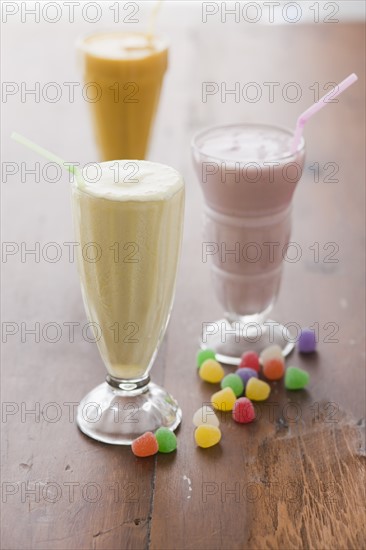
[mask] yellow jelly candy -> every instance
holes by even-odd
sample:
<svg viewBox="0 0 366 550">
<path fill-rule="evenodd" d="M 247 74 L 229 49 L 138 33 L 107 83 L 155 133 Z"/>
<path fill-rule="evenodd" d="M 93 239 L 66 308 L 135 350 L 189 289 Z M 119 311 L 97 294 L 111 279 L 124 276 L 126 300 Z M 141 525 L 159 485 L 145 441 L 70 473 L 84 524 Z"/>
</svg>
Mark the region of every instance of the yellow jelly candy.
<svg viewBox="0 0 366 550">
<path fill-rule="evenodd" d="M 226 412 L 232 410 L 236 401 L 236 397 L 234 392 L 231 387 L 225 387 L 225 388 L 213 394 L 211 398 L 211 403 L 214 408 L 218 410 Z"/>
<path fill-rule="evenodd" d="M 223 367 L 216 360 L 212 359 L 206 359 L 202 364 L 198 372 L 201 379 L 207 382 L 212 383 L 219 383 L 223 378 L 225 374 Z"/>
<path fill-rule="evenodd" d="M 256 401 L 261 401 L 265 400 L 269 397 L 271 389 L 269 385 L 263 381 L 253 377 L 254 378 L 250 378 L 246 386 L 245 394 L 248 399 Z"/>
<path fill-rule="evenodd" d="M 221 437 L 221 432 L 219 428 L 215 426 L 209 425 L 201 425 L 196 428 L 194 436 L 196 443 L 199 447 L 206 448 L 211 447 L 215 445 L 220 441 Z"/>
</svg>

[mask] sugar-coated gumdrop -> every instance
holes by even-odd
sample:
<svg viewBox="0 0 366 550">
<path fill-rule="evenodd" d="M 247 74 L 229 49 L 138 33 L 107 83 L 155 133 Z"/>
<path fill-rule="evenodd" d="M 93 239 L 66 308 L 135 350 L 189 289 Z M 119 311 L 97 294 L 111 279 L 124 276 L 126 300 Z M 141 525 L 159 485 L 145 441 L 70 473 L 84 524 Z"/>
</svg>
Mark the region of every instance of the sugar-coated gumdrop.
<svg viewBox="0 0 366 550">
<path fill-rule="evenodd" d="M 269 385 L 263 381 L 253 377 L 248 382 L 246 386 L 246 397 L 251 400 L 256 401 L 261 401 L 265 400 L 269 397 L 271 389 Z"/>
<path fill-rule="evenodd" d="M 215 359 L 215 353 L 213 350 L 209 349 L 202 349 L 204 350 L 199 350 L 197 353 L 197 367 L 199 368 L 201 367 L 203 362 L 208 359 Z"/>
<path fill-rule="evenodd" d="M 302 329 L 297 342 L 298 351 L 301 353 L 310 353 L 316 351 L 316 336 L 314 330 L 305 328 L 306 329 Z"/>
<path fill-rule="evenodd" d="M 154 433 L 158 443 L 158 448 L 159 452 L 164 453 L 169 453 L 175 451 L 177 448 L 177 439 L 174 433 L 169 428 L 161 427 Z"/>
<path fill-rule="evenodd" d="M 259 359 L 258 354 L 252 351 L 248 351 L 244 353 L 243 353 L 239 367 L 240 368 L 249 368 L 259 372 L 260 368 Z"/>
<path fill-rule="evenodd" d="M 249 399 L 245 397 L 241 397 L 235 402 L 232 414 L 234 420 L 239 423 L 247 423 L 252 422 L 255 418 L 255 411 L 252 403 Z"/>
<path fill-rule="evenodd" d="M 206 448 L 211 447 L 215 445 L 220 441 L 221 437 L 221 432 L 219 428 L 214 426 L 208 425 L 201 425 L 196 428 L 194 436 L 196 443 L 199 447 Z"/>
<path fill-rule="evenodd" d="M 157 440 L 155 436 L 152 432 L 147 432 L 142 435 L 133 441 L 131 447 L 133 452 L 135 456 L 141 457 L 145 457 L 155 455 L 159 449 Z"/>
<path fill-rule="evenodd" d="M 214 408 L 221 411 L 227 412 L 232 410 L 234 406 L 236 400 L 236 396 L 231 387 L 227 387 L 213 394 L 211 398 L 211 403 Z"/>
<path fill-rule="evenodd" d="M 242 379 L 244 386 L 245 387 L 249 379 L 253 377 L 258 378 L 258 373 L 256 370 L 249 368 L 244 367 L 246 368 L 240 368 L 234 373 L 237 374 Z"/>
<path fill-rule="evenodd" d="M 206 359 L 202 364 L 199 370 L 199 375 L 201 378 L 203 380 L 210 383 L 219 383 L 223 378 L 225 374 L 223 367 L 216 360 L 212 359 Z"/>
<path fill-rule="evenodd" d="M 238 397 L 242 395 L 244 390 L 244 385 L 242 380 L 241 377 L 236 374 L 232 373 L 231 373 L 223 377 L 221 383 L 221 387 L 222 389 L 228 387 L 230 387 L 233 391 L 236 397 Z"/>
<path fill-rule="evenodd" d="M 196 411 L 193 417 L 193 424 L 197 427 L 201 425 L 211 425 L 219 428 L 219 420 L 212 408 L 206 405 L 205 405 Z"/>
<path fill-rule="evenodd" d="M 278 380 L 284 377 L 285 369 L 284 359 L 273 358 L 266 361 L 263 366 L 263 376 L 269 380 Z"/>
<path fill-rule="evenodd" d="M 287 367 L 285 375 L 285 381 L 284 381 L 286 389 L 291 390 L 296 390 L 303 389 L 308 383 L 310 378 L 307 372 L 299 368 L 295 367 Z"/>
<path fill-rule="evenodd" d="M 267 361 L 274 358 L 283 359 L 282 348 L 278 345 L 271 345 L 263 350 L 260 355 L 260 360 L 263 366 L 266 361 Z"/>
</svg>

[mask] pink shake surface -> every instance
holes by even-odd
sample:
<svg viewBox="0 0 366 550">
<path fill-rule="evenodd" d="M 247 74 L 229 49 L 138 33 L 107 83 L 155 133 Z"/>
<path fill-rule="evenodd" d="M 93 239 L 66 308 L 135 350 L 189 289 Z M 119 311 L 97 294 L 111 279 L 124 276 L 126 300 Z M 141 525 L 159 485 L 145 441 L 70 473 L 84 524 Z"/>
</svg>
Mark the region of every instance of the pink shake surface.
<svg viewBox="0 0 366 550">
<path fill-rule="evenodd" d="M 279 212 L 290 202 L 303 168 L 304 156 L 304 143 L 302 139 L 297 153 L 291 155 L 290 150 L 293 134 L 288 130 L 270 126 L 249 124 L 216 127 L 200 133 L 193 142 L 193 154 L 197 172 L 200 179 L 207 204 L 224 213 L 234 213 L 254 216 L 261 214 Z"/>
<path fill-rule="evenodd" d="M 249 124 L 217 127 L 200 133 L 195 138 L 192 145 L 194 163 L 206 202 L 206 221 L 204 231 L 204 240 L 208 253 L 205 258 L 211 260 L 213 284 L 217 295 L 226 312 L 235 316 L 255 315 L 270 309 L 278 293 L 281 277 L 284 252 L 290 239 L 291 225 L 291 201 L 302 172 L 304 161 L 304 144 L 302 140 L 296 153 L 291 155 L 290 151 L 293 135 L 289 130 L 270 126 Z"/>
<path fill-rule="evenodd" d="M 201 153 L 209 157 L 237 161 L 255 161 L 259 162 L 268 161 L 272 159 L 276 160 L 285 156 L 290 156 L 290 148 L 292 140 L 291 134 L 272 127 L 265 127 L 248 125 L 247 127 L 233 126 L 219 128 L 208 133 L 205 138 L 200 148 Z"/>
</svg>

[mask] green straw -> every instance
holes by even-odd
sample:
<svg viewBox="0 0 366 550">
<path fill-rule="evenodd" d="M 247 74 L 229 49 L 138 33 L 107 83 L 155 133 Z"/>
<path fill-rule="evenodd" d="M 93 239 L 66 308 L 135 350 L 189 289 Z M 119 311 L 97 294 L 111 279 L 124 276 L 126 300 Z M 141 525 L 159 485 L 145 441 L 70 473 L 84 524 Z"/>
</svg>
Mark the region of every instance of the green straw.
<svg viewBox="0 0 366 550">
<path fill-rule="evenodd" d="M 75 176 L 78 187 L 83 187 L 84 183 L 83 178 L 79 169 L 75 166 L 66 166 L 65 161 L 56 155 L 33 142 L 27 138 L 15 132 L 12 131 L 11 138 L 30 149 L 44 157 L 48 160 L 57 164 L 62 168 L 67 170 Z"/>
</svg>

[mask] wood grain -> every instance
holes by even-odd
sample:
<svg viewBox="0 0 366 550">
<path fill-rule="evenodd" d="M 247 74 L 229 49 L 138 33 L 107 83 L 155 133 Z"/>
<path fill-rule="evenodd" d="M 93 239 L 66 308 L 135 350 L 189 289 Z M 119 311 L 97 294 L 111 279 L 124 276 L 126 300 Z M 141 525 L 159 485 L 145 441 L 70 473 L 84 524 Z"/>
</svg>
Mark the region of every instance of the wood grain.
<svg viewBox="0 0 366 550">
<path fill-rule="evenodd" d="M 178 453 L 139 461 L 128 450 L 95 443 L 78 432 L 69 410 L 87 391 L 101 381 L 105 374 L 95 346 L 82 339 L 79 328 L 72 344 L 65 335 L 55 344 L 12 336 L 2 347 L 2 397 L 4 404 L 2 430 L 2 546 L 3 550 L 54 549 L 257 549 L 360 549 L 365 547 L 364 443 L 360 433 L 364 411 L 364 161 L 364 26 L 359 24 L 296 26 L 203 26 L 196 21 L 184 28 L 176 20 L 165 29 L 172 37 L 171 68 L 166 82 L 150 158 L 171 164 L 183 172 L 187 183 L 187 203 L 183 253 L 173 314 L 165 341 L 151 375 L 177 397 L 183 409 L 183 423 L 178 432 Z M 293 354 L 289 363 L 309 369 L 311 381 L 308 391 L 291 393 L 284 391 L 281 383 L 274 384 L 270 401 L 257 407 L 260 418 L 252 426 L 238 426 L 223 416 L 221 445 L 206 451 L 195 448 L 191 418 L 195 410 L 209 399 L 212 389 L 197 379 L 195 357 L 202 321 L 213 321 L 222 314 L 210 287 L 209 268 L 201 259 L 202 196 L 191 166 L 189 144 L 192 133 L 203 126 L 236 120 L 259 120 L 290 126 L 311 100 L 310 84 L 340 80 L 354 70 L 361 78 L 336 105 L 328 107 L 306 128 L 307 168 L 295 199 L 293 237 L 305 251 L 300 262 L 286 265 L 281 292 L 272 316 L 285 322 L 294 321 L 304 326 L 318 321 L 322 333 L 318 354 L 308 359 Z M 57 263 L 22 261 L 15 255 L 2 265 L 2 321 L 19 323 L 86 322 L 75 266 L 64 257 Z M 36 162 L 33 154 L 8 141 L 10 131 L 17 130 L 66 157 L 71 154 L 82 163 L 96 158 L 85 104 L 22 104 L 12 99 L 4 108 L 3 161 Z M 65 179 L 58 183 L 22 183 L 19 177 L 2 186 L 3 241 L 29 244 L 73 241 L 70 206 Z M 4 80 L 79 80 L 79 74 L 71 63 L 76 29 L 64 29 L 65 35 L 45 27 L 35 36 L 32 24 L 5 32 Z M 236 82 L 298 81 L 306 92 L 298 103 L 274 102 L 242 103 L 200 100 L 202 81 Z M 338 264 L 315 263 L 309 245 L 333 242 L 339 245 Z M 339 183 L 314 183 L 311 164 L 339 163 Z M 337 343 L 326 343 L 325 323 L 338 324 Z M 29 64 L 33 54 L 39 59 L 32 74 Z M 52 40 L 54 47 L 44 53 L 44 44 Z M 39 407 L 33 416 L 24 410 Z M 58 422 L 49 420 L 62 410 Z"/>
</svg>

